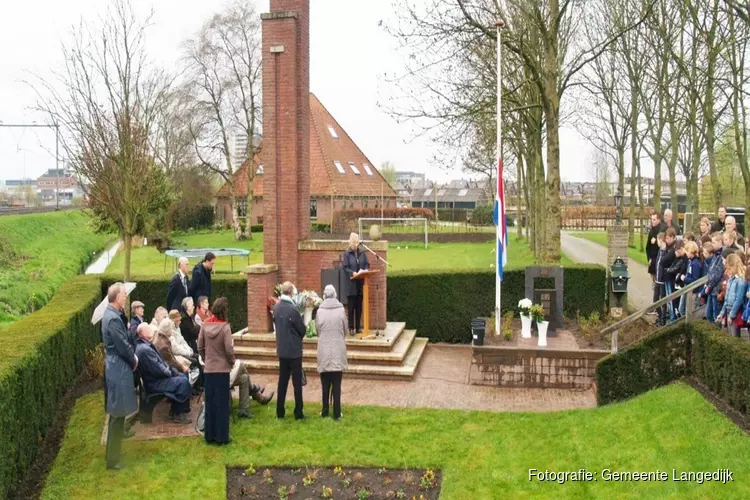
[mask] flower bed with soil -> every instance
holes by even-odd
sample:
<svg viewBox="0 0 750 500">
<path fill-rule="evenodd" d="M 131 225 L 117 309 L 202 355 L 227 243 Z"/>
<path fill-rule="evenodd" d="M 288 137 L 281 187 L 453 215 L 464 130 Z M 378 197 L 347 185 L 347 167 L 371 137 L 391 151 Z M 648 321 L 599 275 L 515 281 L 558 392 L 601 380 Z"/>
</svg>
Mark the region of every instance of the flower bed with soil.
<svg viewBox="0 0 750 500">
<path fill-rule="evenodd" d="M 441 470 L 420 470 L 329 467 L 314 468 L 264 467 L 252 465 L 248 467 L 227 467 L 227 499 L 265 499 L 269 498 L 290 499 L 310 499 L 314 498 L 333 499 L 418 499 L 431 500 L 439 498 L 442 477 Z"/>
</svg>

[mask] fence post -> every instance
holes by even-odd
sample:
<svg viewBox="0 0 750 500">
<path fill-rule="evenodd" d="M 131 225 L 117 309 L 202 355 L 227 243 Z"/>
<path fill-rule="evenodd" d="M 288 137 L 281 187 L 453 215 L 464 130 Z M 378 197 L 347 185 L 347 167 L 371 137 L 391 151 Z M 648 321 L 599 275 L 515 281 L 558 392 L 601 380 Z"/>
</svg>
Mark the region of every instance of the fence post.
<svg viewBox="0 0 750 500">
<path fill-rule="evenodd" d="M 615 330 L 612 334 L 611 339 L 611 353 L 613 354 L 617 353 L 618 349 L 618 338 L 619 330 Z"/>
</svg>

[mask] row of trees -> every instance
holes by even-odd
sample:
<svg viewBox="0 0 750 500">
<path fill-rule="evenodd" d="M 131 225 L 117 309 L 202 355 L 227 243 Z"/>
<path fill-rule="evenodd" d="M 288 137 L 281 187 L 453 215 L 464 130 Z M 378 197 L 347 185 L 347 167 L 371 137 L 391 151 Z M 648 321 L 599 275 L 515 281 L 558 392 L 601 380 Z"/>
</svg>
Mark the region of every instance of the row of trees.
<svg viewBox="0 0 750 500">
<path fill-rule="evenodd" d="M 228 185 L 235 234 L 238 239 L 252 237 L 249 223 L 241 230 L 235 197 L 233 154 L 234 136 L 239 132 L 247 138 L 244 158 L 253 158 L 260 130 L 261 90 L 260 81 L 261 59 L 259 18 L 250 0 L 238 0 L 208 20 L 194 36 L 184 42 L 182 58 L 174 72 L 154 65 L 147 50 L 146 37 L 151 18 L 139 18 L 127 0 L 114 0 L 103 19 L 95 25 L 82 22 L 62 48 L 63 65 L 53 78 L 40 78 L 29 83 L 38 93 L 40 110 L 61 129 L 62 147 L 75 174 L 87 185 L 90 207 L 102 228 L 117 231 L 124 240 L 125 280 L 130 278 L 130 246 L 133 236 L 144 234 L 169 216 L 169 212 L 212 201 L 217 177 Z M 247 168 L 248 210 L 252 210 L 254 168 Z"/>
<path fill-rule="evenodd" d="M 560 261 L 560 231 L 561 223 L 559 127 L 566 120 L 574 124 L 614 166 L 620 194 L 629 168 L 631 206 L 642 204 L 641 159 L 647 156 L 655 166 L 654 205 L 659 208 L 663 183 L 667 181 L 674 201 L 678 176 L 687 180 L 689 211 L 698 209 L 698 184 L 703 175 L 708 177 L 713 195 L 712 210 L 724 201 L 716 150 L 728 146 L 739 167 L 745 187 L 746 204 L 750 205 L 750 172 L 747 158 L 748 26 L 748 8 L 730 0 L 598 0 L 583 2 L 564 0 L 433 0 L 421 10 L 406 0 L 400 0 L 398 22 L 385 28 L 400 41 L 408 62 L 405 73 L 392 81 L 404 94 L 384 105 L 398 118 L 412 120 L 438 142 L 461 155 L 466 169 L 486 176 L 491 183 L 495 170 L 496 52 L 498 20 L 504 22 L 500 37 L 503 47 L 502 87 L 503 154 L 507 171 L 511 170 L 522 189 L 516 190 L 517 205 L 528 207 L 531 218 L 531 244 L 539 262 L 556 263 Z"/>
</svg>

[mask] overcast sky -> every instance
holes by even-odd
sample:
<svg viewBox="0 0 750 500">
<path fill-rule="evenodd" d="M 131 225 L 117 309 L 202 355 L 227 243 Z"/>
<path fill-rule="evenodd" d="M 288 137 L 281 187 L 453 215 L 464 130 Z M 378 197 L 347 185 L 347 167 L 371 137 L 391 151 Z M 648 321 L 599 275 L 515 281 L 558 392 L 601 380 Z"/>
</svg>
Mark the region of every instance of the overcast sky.
<svg viewBox="0 0 750 500">
<path fill-rule="evenodd" d="M 425 172 L 431 178 L 441 181 L 463 177 L 460 170 L 438 169 L 429 162 L 437 150 L 425 139 L 414 139 L 413 126 L 406 124 L 400 125 L 377 105 L 378 99 L 387 99 L 392 90 L 382 77 L 384 73 L 399 73 L 403 66 L 400 54 L 395 51 L 395 42 L 377 26 L 381 19 L 386 21 L 393 15 L 390 0 L 313 0 L 311 4 L 311 89 L 376 166 L 389 159 L 398 169 Z M 60 42 L 68 37 L 69 28 L 82 18 L 94 20 L 106 10 L 107 0 L 2 0 L 0 15 L 0 122 L 13 123 L 44 122 L 29 109 L 36 103 L 33 91 L 22 81 L 34 73 L 47 77 L 61 62 Z M 152 7 L 155 14 L 148 40 L 149 53 L 154 59 L 172 69 L 179 55 L 181 41 L 193 34 L 222 4 L 203 0 L 132 0 L 136 10 L 145 15 Z M 48 168 L 54 168 L 54 133 L 45 129 L 0 129 L 0 179 L 28 177 L 35 178 Z M 593 149 L 576 131 L 567 127 L 561 130 L 561 166 L 563 180 L 586 180 L 592 177 L 586 163 Z M 268 0 L 257 0 L 258 12 L 268 11 Z"/>
</svg>

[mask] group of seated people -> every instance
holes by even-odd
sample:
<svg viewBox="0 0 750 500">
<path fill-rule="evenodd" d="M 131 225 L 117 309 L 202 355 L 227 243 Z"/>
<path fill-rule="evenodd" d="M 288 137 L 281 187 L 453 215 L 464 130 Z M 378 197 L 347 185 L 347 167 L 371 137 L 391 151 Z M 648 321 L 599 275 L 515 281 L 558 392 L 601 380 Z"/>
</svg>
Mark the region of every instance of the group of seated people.
<svg viewBox="0 0 750 500">
<path fill-rule="evenodd" d="M 204 362 L 198 354 L 198 340 L 201 324 L 211 318 L 212 314 L 208 305 L 208 298 L 201 296 L 196 307 L 191 296 L 184 298 L 179 310 L 168 311 L 163 307 L 158 307 L 151 322 L 147 323 L 144 317 L 145 304 L 137 301 L 131 305 L 132 315 L 129 325 L 130 332 L 136 335 L 135 352 L 139 360 L 138 373 L 141 378 L 146 395 L 162 395 L 171 400 L 170 421 L 181 424 L 190 424 L 190 395 L 200 395 L 203 390 L 203 376 Z M 249 418 L 249 403 L 250 397 L 262 404 L 267 404 L 273 395 L 263 395 L 266 388 L 250 384 L 250 378 L 243 362 L 237 361 L 230 378 L 230 387 L 239 386 L 240 393 L 239 416 Z"/>
</svg>

